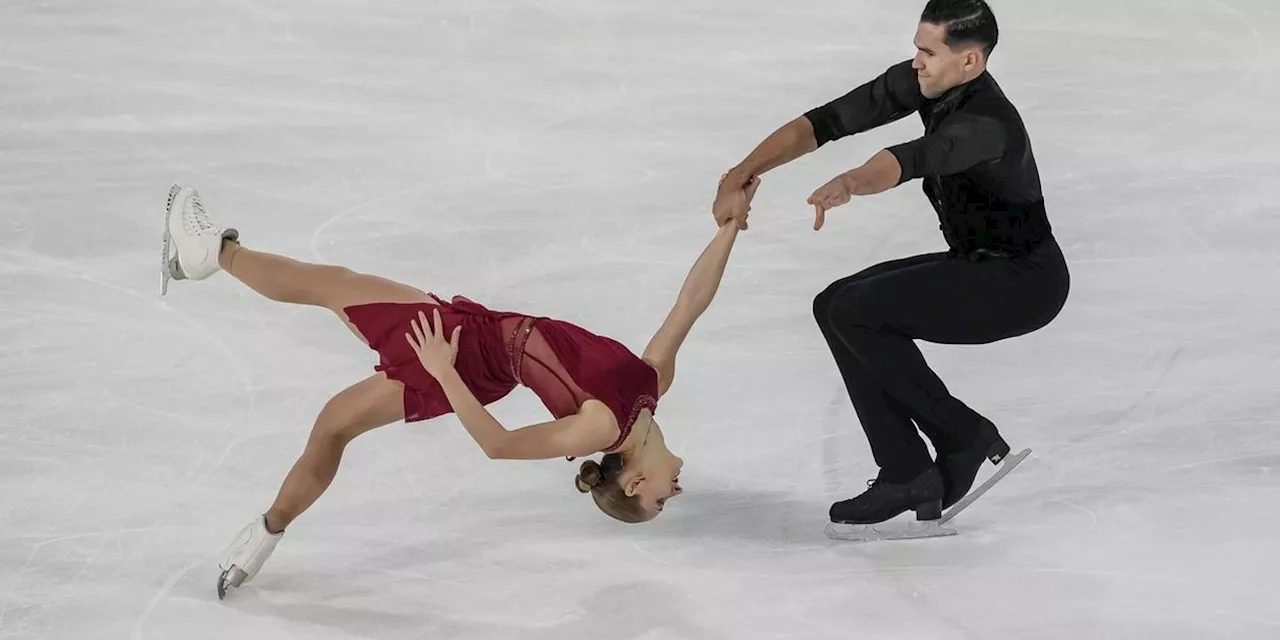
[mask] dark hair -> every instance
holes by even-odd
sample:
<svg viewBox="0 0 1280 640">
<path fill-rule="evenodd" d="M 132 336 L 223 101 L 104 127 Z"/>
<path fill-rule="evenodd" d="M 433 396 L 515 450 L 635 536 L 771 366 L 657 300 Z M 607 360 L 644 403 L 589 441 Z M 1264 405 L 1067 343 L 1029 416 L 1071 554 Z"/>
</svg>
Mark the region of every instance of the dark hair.
<svg viewBox="0 0 1280 640">
<path fill-rule="evenodd" d="M 985 0 L 929 0 L 919 21 L 943 26 L 947 31 L 946 44 L 954 50 L 956 45 L 980 45 L 985 57 L 989 58 L 998 43 L 999 35 L 998 25 L 993 12 Z"/>
<path fill-rule="evenodd" d="M 621 454 L 606 454 L 599 464 L 593 460 L 584 461 L 575 480 L 576 488 L 583 493 L 590 492 L 595 503 L 602 512 L 624 523 L 640 523 L 649 520 L 650 516 L 643 507 L 638 495 L 628 496 L 619 480 L 623 466 Z"/>
</svg>

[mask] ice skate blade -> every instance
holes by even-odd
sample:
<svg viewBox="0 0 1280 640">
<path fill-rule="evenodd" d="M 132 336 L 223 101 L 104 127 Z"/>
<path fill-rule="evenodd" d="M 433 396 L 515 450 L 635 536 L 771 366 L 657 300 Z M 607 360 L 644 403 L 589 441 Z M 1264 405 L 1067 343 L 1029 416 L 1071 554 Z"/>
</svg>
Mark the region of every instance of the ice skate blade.
<svg viewBox="0 0 1280 640">
<path fill-rule="evenodd" d="M 222 572 L 218 578 L 217 589 L 218 596 L 220 600 L 225 599 L 228 586 L 238 588 L 243 582 L 248 575 L 238 567 L 232 566 L 231 568 Z"/>
<path fill-rule="evenodd" d="M 161 285 L 161 297 L 165 296 L 167 293 L 169 282 L 173 279 L 169 264 L 168 255 L 171 239 L 167 229 L 163 239 L 163 244 L 161 265 L 160 269 L 162 282 Z"/>
<path fill-rule="evenodd" d="M 162 242 L 162 252 L 160 268 L 162 281 L 161 286 L 161 296 L 166 296 L 170 280 L 178 279 L 173 271 L 173 267 L 176 263 L 176 256 L 171 257 L 170 253 L 172 246 L 172 238 L 169 228 L 173 204 L 177 194 L 181 191 L 181 187 L 175 183 L 169 191 L 166 209 Z"/>
<path fill-rule="evenodd" d="M 875 524 L 846 524 L 831 522 L 826 526 L 825 533 L 829 539 L 842 541 L 863 542 L 886 540 L 901 540 L 951 536 L 957 533 L 955 529 L 941 526 L 938 521 L 891 520 L 887 522 Z"/>
<path fill-rule="evenodd" d="M 1014 455 L 1004 458 L 1002 463 L 998 467 L 996 472 L 986 481 L 971 491 L 950 508 L 939 521 L 939 524 L 944 524 L 953 518 L 975 501 L 1002 479 L 1018 465 L 1030 455 L 1032 449 L 1026 448 Z"/>
</svg>

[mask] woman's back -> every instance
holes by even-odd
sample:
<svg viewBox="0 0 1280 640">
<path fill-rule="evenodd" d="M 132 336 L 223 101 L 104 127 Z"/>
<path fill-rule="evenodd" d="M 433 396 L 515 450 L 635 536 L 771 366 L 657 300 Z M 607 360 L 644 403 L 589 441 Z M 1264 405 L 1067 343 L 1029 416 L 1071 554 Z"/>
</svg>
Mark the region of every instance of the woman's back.
<svg viewBox="0 0 1280 640">
<path fill-rule="evenodd" d="M 611 449 L 622 443 L 642 409 L 656 410 L 659 377 L 654 369 L 616 340 L 600 336 L 567 321 L 491 309 L 459 295 L 447 302 L 433 295 L 440 305 L 380 303 L 347 308 L 347 315 L 382 359 L 376 369 L 405 384 L 405 420 L 410 423 L 453 412 L 441 387 L 421 366 L 404 336 L 420 311 L 429 316 L 438 307 L 445 335 L 451 335 L 455 327 L 462 326 L 455 368 L 482 405 L 500 400 L 519 384 L 532 390 L 556 419 L 575 414 L 587 400 L 596 399 L 611 408 L 621 433 Z"/>
</svg>

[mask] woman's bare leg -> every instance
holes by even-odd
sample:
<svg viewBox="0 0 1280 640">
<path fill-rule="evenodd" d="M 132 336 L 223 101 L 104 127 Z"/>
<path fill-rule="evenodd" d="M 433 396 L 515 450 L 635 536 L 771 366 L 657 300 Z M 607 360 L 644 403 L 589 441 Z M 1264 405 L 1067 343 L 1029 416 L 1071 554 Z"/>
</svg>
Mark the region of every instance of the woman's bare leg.
<svg viewBox="0 0 1280 640">
<path fill-rule="evenodd" d="M 284 481 L 273 504 L 266 514 L 266 525 L 269 532 L 275 533 L 284 529 L 315 502 L 328 487 L 335 477 L 345 446 L 359 435 L 382 426 L 403 420 L 403 385 L 379 373 L 344 390 L 330 399 L 318 416 L 305 448 Z"/>
<path fill-rule="evenodd" d="M 281 302 L 318 306 L 328 308 L 338 315 L 353 333 L 363 341 L 363 337 L 350 322 L 342 309 L 354 305 L 380 302 L 399 303 L 436 303 L 428 294 L 416 288 L 378 276 L 358 273 L 342 266 L 307 263 L 283 256 L 247 249 L 234 242 L 224 241 L 219 258 L 219 265 L 223 270 L 268 299 Z"/>
<path fill-rule="evenodd" d="M 273 504 L 266 514 L 256 518 L 242 529 L 219 557 L 219 566 L 222 572 L 218 580 L 218 596 L 224 598 L 229 588 L 238 587 L 255 576 L 270 556 L 283 534 L 283 530 L 323 494 L 335 477 L 345 446 L 358 435 L 387 424 L 403 419 L 403 386 L 379 373 L 350 387 L 333 397 L 320 413 L 304 450 L 285 479 Z"/>
</svg>

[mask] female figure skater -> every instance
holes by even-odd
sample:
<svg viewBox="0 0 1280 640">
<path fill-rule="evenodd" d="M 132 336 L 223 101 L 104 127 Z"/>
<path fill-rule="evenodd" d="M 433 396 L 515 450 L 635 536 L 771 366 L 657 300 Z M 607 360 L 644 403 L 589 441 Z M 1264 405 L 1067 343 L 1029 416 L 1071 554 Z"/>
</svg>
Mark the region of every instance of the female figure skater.
<svg viewBox="0 0 1280 640">
<path fill-rule="evenodd" d="M 381 358 L 374 374 L 333 396 L 319 413 L 302 454 L 287 475 L 271 508 L 244 527 L 219 558 L 218 596 L 254 577 L 273 551 L 286 527 L 317 500 L 334 479 L 345 446 L 360 434 L 397 421 L 416 422 L 453 412 L 486 455 L 493 459 L 549 459 L 606 453 L 601 461 L 584 460 L 574 481 L 579 491 L 590 494 L 600 510 L 623 523 L 639 523 L 654 519 L 667 501 L 681 493 L 678 478 L 683 461 L 670 451 L 653 416 L 658 400 L 673 383 L 676 353 L 696 320 L 708 308 L 718 288 L 739 228 L 734 221 L 722 226 L 691 269 L 674 306 L 640 358 L 615 341 L 561 320 L 493 310 L 458 295 L 449 302 L 414 287 L 336 266 L 310 264 L 240 246 L 238 230 L 217 226 L 209 217 L 196 190 L 175 185 L 169 192 L 162 264 L 162 296 L 171 280 L 203 280 L 222 270 L 270 300 L 326 307 Z M 501 424 L 484 408 L 520 385 L 534 391 L 555 419 L 513 430 Z M 759 184 L 757 179 L 740 192 L 743 206 L 749 205 Z"/>
</svg>

